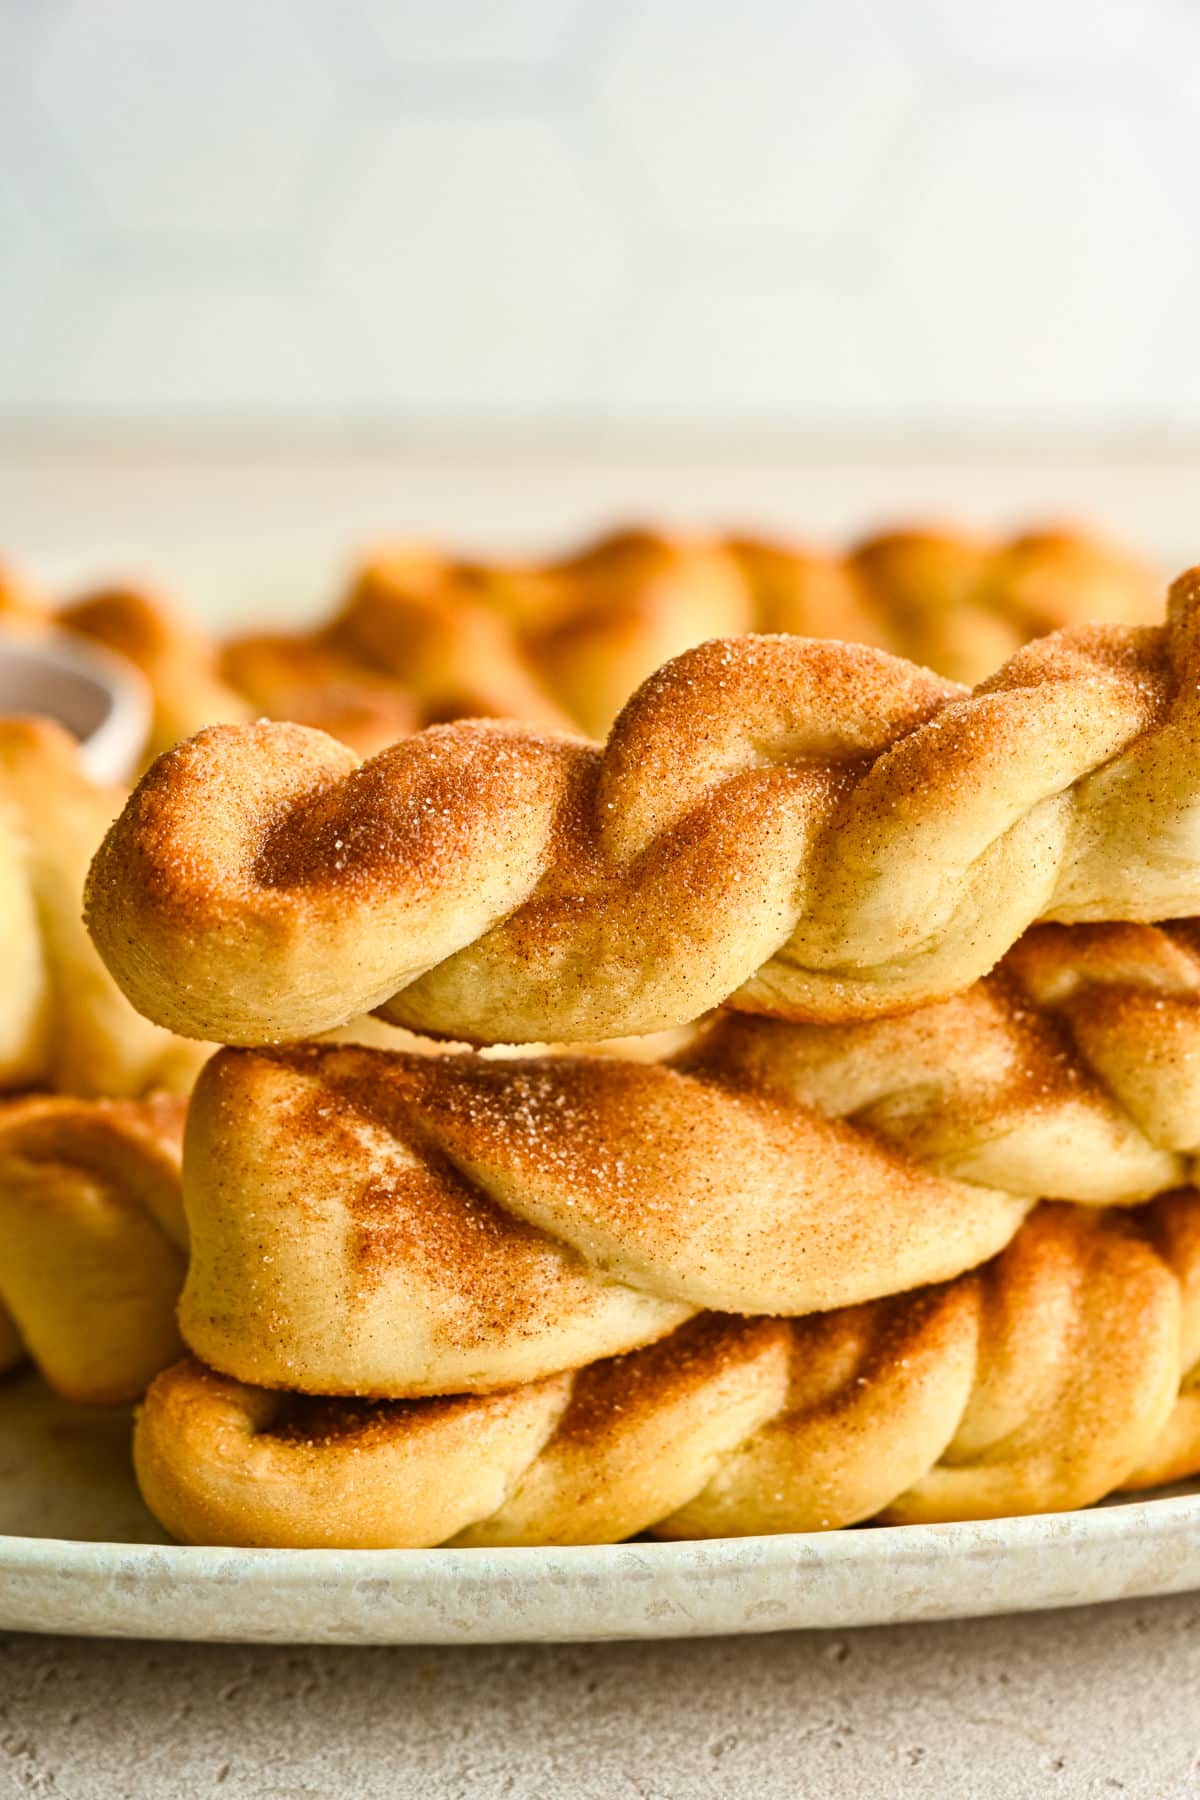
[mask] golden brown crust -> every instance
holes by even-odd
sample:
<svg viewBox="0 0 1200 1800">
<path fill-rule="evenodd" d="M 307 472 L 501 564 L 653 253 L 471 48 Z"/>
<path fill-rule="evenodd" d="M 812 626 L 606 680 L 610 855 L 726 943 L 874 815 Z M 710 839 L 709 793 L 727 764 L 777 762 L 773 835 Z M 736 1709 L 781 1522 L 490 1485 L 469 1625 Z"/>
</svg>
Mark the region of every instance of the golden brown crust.
<svg viewBox="0 0 1200 1800">
<path fill-rule="evenodd" d="M 893 1523 L 976 1518 L 1083 1507 L 1115 1489 L 1200 1470 L 1200 1410 L 1193 1396 L 1200 1315 L 1200 1196 L 1186 1189 L 1130 1216 L 1055 1205 L 1039 1207 L 995 1263 L 948 1285 L 795 1322 L 700 1317 L 658 1344 L 578 1373 L 502 1393 L 429 1402 L 336 1402 L 269 1395 L 185 1361 L 156 1380 L 135 1430 L 135 1462 L 144 1497 L 162 1523 L 185 1542 L 332 1546 L 608 1542 L 646 1531 L 673 1539 L 827 1529 L 874 1517 Z"/>
<path fill-rule="evenodd" d="M 212 729 L 157 762 L 97 855 L 88 889 L 90 928 L 116 978 L 145 1013 L 180 1030 L 245 1044 L 313 1034 L 374 1008 L 407 1028 L 478 1041 L 571 1041 L 650 1031 L 698 1017 L 718 1002 L 795 1019 L 836 1020 L 892 1013 L 970 986 L 1035 920 L 1161 919 L 1200 911 L 1200 783 L 1194 751 L 1200 684 L 1200 572 L 1173 585 L 1168 624 L 1155 630 L 1083 626 L 1034 643 L 971 695 L 870 649 L 777 637 L 709 643 L 661 669 L 626 707 L 604 750 L 516 727 L 470 723 L 430 730 L 364 763 L 323 735 L 283 725 Z"/>
<path fill-rule="evenodd" d="M 156 1087 L 186 1090 L 206 1053 L 202 1046 L 175 1038 L 138 1014 L 116 987 L 89 938 L 80 917 L 82 888 L 89 860 L 124 796 L 96 786 L 82 771 L 74 741 L 58 727 L 39 719 L 6 719 L 0 727 L 0 1091 L 37 1086 L 86 1095 L 134 1096 Z"/>
<path fill-rule="evenodd" d="M 2 1367 L 9 1368 L 28 1354 L 55 1390 L 75 1401 L 111 1405 L 135 1399 L 182 1348 L 174 1314 L 187 1258 L 180 1175 L 184 1101 L 161 1094 L 138 1102 L 35 1096 L 0 1104 L 0 1298 L 6 1346 Z"/>
<path fill-rule="evenodd" d="M 1200 1141 L 1200 931 L 1192 920 L 1165 925 L 1043 925 L 1026 934 L 991 975 L 956 997 L 892 1018 L 817 1027 L 727 1012 L 680 1057 L 683 1065 L 754 1085 L 882 1136 L 909 1158 L 942 1174 L 1019 1193 L 1096 1204 L 1128 1203 L 1190 1179 Z"/>
</svg>

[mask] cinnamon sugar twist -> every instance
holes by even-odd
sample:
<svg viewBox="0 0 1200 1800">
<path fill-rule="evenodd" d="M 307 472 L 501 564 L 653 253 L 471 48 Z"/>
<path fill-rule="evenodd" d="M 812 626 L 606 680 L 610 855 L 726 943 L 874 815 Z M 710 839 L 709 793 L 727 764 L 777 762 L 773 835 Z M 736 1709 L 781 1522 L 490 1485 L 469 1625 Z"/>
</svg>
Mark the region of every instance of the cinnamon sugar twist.
<svg viewBox="0 0 1200 1800">
<path fill-rule="evenodd" d="M 972 694 L 872 650 L 782 637 L 712 642 L 664 667 L 627 706 L 604 749 L 488 723 L 431 729 L 363 763 L 324 735 L 280 725 L 212 729 L 168 754 L 146 776 L 97 856 L 88 885 L 89 927 L 114 977 L 145 1015 L 183 1031 L 243 1045 L 313 1035 L 368 1009 L 417 1031 L 475 1041 L 575 1041 L 642 1033 L 696 1018 L 718 1003 L 796 1019 L 835 1021 L 892 1013 L 970 986 L 1035 920 L 1157 919 L 1200 912 L 1200 572 L 1173 584 L 1167 625 L 1155 629 L 1077 627 L 1032 644 Z"/>
<path fill-rule="evenodd" d="M 838 1026 L 813 1026 L 725 1012 L 681 1061 L 725 1081 L 741 1081 L 883 1137 L 911 1160 L 945 1175 L 1015 1193 L 1095 1204 L 1126 1203 L 1192 1179 L 1200 1144 L 1200 922 L 1191 919 L 1164 926 L 1129 924 L 1033 927 L 1004 958 L 997 970 L 962 994 L 895 1017 Z"/>
<path fill-rule="evenodd" d="M 54 1389 L 73 1401 L 110 1405 L 135 1399 L 182 1348 L 174 1314 L 186 1262 L 186 1232 L 179 1181 L 184 1102 L 164 1095 L 140 1101 L 87 1101 L 69 1097 L 33 1096 L 0 1104 L 0 1366 L 7 1371 L 29 1355 Z"/>
<path fill-rule="evenodd" d="M 1200 927 L 1040 927 L 988 978 L 965 994 L 896 1019 L 822 1028 L 728 1014 L 668 1067 L 556 1057 L 497 1062 L 340 1047 L 221 1052 L 199 1081 L 189 1126 L 186 1183 L 193 1252 L 181 1313 L 185 1338 L 204 1360 L 247 1381 L 307 1391 L 409 1395 L 506 1386 L 644 1343 L 704 1306 L 725 1312 L 802 1314 L 909 1289 L 966 1270 L 1001 1248 L 1039 1197 L 1097 1206 L 1134 1204 L 1191 1180 L 1200 1143 Z"/>
<path fill-rule="evenodd" d="M 978 1264 L 1010 1239 L 1031 1200 L 933 1175 L 868 1135 L 781 1101 L 655 1065 L 582 1058 L 487 1063 L 477 1058 L 394 1055 L 347 1045 L 219 1053 L 202 1074 L 190 1106 L 184 1185 L 192 1250 L 179 1319 L 187 1343 L 208 1362 L 245 1380 L 311 1392 L 426 1394 L 507 1386 L 651 1341 L 705 1306 L 743 1313 L 801 1313 L 935 1280 Z"/>
<path fill-rule="evenodd" d="M 610 1542 L 644 1532 L 671 1539 L 830 1529 L 874 1517 L 890 1523 L 980 1518 L 1086 1506 L 1115 1489 L 1177 1480 L 1200 1469 L 1200 1195 L 1187 1189 L 1129 1216 L 1054 1205 L 1040 1207 L 994 1264 L 942 1287 L 794 1322 L 701 1316 L 656 1345 L 581 1371 L 496 1394 L 405 1402 L 331 1401 L 263 1391 L 185 1360 L 152 1385 L 135 1428 L 135 1462 L 146 1504 L 177 1538 L 200 1543 L 359 1547 Z"/>
<path fill-rule="evenodd" d="M 135 1096 L 155 1087 L 187 1088 L 206 1052 L 201 1046 L 175 1038 L 137 1013 L 113 983 L 86 932 L 80 914 L 85 873 L 94 850 L 121 805 L 122 794 L 97 787 L 82 770 L 74 740 L 44 719 L 0 719 L 0 1091 L 36 1086 L 89 1095 Z"/>
</svg>

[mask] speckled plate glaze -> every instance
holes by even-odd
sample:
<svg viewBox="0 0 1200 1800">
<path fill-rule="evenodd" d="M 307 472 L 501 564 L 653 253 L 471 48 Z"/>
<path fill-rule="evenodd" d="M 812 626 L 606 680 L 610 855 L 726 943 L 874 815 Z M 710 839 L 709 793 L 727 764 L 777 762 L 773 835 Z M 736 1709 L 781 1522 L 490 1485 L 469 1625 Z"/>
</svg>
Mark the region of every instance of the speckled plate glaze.
<svg viewBox="0 0 1200 1800">
<path fill-rule="evenodd" d="M 32 1375 L 21 1375 L 0 1393 L 0 1532 L 0 1629 L 200 1640 L 427 1644 L 668 1637 L 875 1624 L 1066 1606 L 1200 1588 L 1200 1488 L 1071 1514 L 974 1524 L 879 1529 L 701 1543 L 488 1551 L 305 1552 L 190 1548 L 170 1544 L 140 1503 L 128 1463 L 129 1414 L 86 1411 L 52 1399 Z"/>
</svg>

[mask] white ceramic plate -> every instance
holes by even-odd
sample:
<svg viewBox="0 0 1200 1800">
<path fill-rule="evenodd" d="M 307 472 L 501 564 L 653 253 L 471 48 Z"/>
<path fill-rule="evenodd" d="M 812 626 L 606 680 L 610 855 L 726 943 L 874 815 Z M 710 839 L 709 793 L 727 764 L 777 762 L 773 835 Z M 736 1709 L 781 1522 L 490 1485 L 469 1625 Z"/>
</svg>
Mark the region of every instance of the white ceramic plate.
<svg viewBox="0 0 1200 1800">
<path fill-rule="evenodd" d="M 258 1551 L 185 1548 L 168 1543 L 139 1501 L 128 1464 L 128 1414 L 90 1412 L 53 1400 L 30 1374 L 5 1384 L 0 1411 L 0 1533 L 0 1590 L 0 1629 L 207 1640 L 422 1644 L 689 1636 L 936 1619 L 1079 1604 L 1200 1588 L 1200 1489 L 1078 1513 L 969 1525 L 879 1529 L 690 1544 L 641 1543 L 596 1548 L 394 1552 Z"/>
</svg>

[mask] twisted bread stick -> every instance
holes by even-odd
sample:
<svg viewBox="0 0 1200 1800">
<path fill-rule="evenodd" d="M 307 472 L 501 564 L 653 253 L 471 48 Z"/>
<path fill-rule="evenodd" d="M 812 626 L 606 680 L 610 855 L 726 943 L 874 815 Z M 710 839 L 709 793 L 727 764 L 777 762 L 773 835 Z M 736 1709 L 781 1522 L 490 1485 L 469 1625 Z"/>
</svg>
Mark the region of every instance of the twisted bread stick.
<svg viewBox="0 0 1200 1800">
<path fill-rule="evenodd" d="M 1200 1196 L 1189 1189 L 1128 1217 L 1050 1205 L 1038 1209 L 994 1264 L 943 1287 L 795 1322 L 700 1317 L 654 1346 L 582 1371 L 494 1395 L 389 1403 L 313 1400 L 251 1388 L 185 1360 L 152 1385 L 135 1428 L 135 1463 L 146 1504 L 177 1538 L 200 1543 L 359 1547 L 612 1542 L 646 1531 L 671 1539 L 827 1529 L 872 1517 L 909 1523 L 1083 1507 L 1116 1488 L 1174 1480 L 1200 1469 Z"/>
<path fill-rule="evenodd" d="M 646 1342 L 701 1306 L 737 1313 L 804 1313 L 911 1288 L 967 1269 L 1001 1247 L 1039 1196 L 1097 1205 L 1134 1203 L 1191 1179 L 1200 1142 L 1200 931 L 1187 926 L 1043 927 L 1021 942 L 996 975 L 963 995 L 894 1020 L 822 1028 L 728 1015 L 670 1068 L 552 1058 L 494 1063 L 343 1048 L 220 1053 L 199 1082 L 189 1127 L 186 1185 L 194 1248 L 181 1316 L 186 1339 L 204 1360 L 245 1380 L 313 1392 L 415 1394 L 504 1386 Z"/>
<path fill-rule="evenodd" d="M 972 695 L 869 649 L 775 637 L 710 643 L 663 668 L 626 707 L 605 749 L 473 722 L 428 731 L 358 766 L 351 752 L 318 734 L 284 726 L 213 729 L 159 759 L 98 852 L 88 884 L 88 923 L 110 970 L 140 1010 L 175 1029 L 245 1044 L 314 1034 L 369 1009 L 418 1031 L 480 1041 L 569 1041 L 641 1033 L 696 1018 L 724 999 L 745 1010 L 829 1021 L 890 1013 L 970 986 L 1034 920 L 1155 919 L 1200 911 L 1200 572 L 1175 583 L 1165 628 L 1078 628 L 1034 643 Z"/>
<path fill-rule="evenodd" d="M 955 530 L 910 530 L 881 534 L 838 556 L 750 539 L 690 539 L 644 530 L 618 532 L 560 560 L 524 566 L 461 562 L 417 546 L 394 549 L 365 563 L 337 617 L 317 631 L 245 635 L 218 651 L 160 592 L 125 586 L 108 588 L 55 608 L 12 570 L 0 565 L 0 617 L 36 625 L 50 620 L 126 654 L 148 677 L 156 706 L 148 758 L 210 723 L 243 719 L 248 711 L 320 727 L 368 755 L 421 725 L 468 715 L 515 717 L 542 728 L 578 727 L 602 737 L 629 695 L 662 663 L 710 636 L 779 631 L 866 642 L 906 656 L 958 681 L 980 681 L 1029 638 L 1080 620 L 1149 624 L 1159 613 L 1158 587 L 1150 569 L 1122 549 L 1081 531 L 1043 530 L 992 543 Z"/>
<path fill-rule="evenodd" d="M 1159 599 L 1153 573 L 1131 555 L 1084 532 L 1038 530 L 995 544 L 955 531 L 917 530 L 882 534 L 839 556 L 747 539 L 686 539 L 649 531 L 619 532 L 561 560 L 528 566 L 464 563 L 416 546 L 391 550 L 364 564 L 340 613 L 324 628 L 300 633 L 258 633 L 233 640 L 220 653 L 160 592 L 123 585 L 55 608 L 12 570 L 0 566 L 0 616 L 34 625 L 51 621 L 126 654 L 148 677 L 156 706 L 148 758 L 210 723 L 246 718 L 248 702 L 261 715 L 318 726 L 367 755 L 424 724 L 467 715 L 515 717 L 545 729 L 579 726 L 596 736 L 606 733 L 623 702 L 657 666 L 708 637 L 758 630 L 863 641 L 910 657 L 958 680 L 979 681 L 1029 638 L 1081 619 L 1147 624 L 1158 615 Z"/>
<path fill-rule="evenodd" d="M 658 665 L 708 637 L 751 630 L 755 605 L 744 572 L 725 545 L 669 539 L 647 531 L 615 534 L 561 562 L 527 567 L 462 563 L 413 548 L 388 553 L 365 564 L 327 634 L 330 644 L 361 664 L 413 684 L 431 719 L 461 716 L 514 717 L 544 729 L 580 728 L 603 736 L 628 697 Z"/>
<path fill-rule="evenodd" d="M 866 1136 L 801 1109 L 652 1065 L 578 1058 L 491 1063 L 468 1057 L 428 1058 L 339 1046 L 218 1054 L 197 1083 L 188 1125 L 184 1183 L 192 1251 L 179 1317 L 186 1342 L 209 1362 L 248 1381 L 314 1392 L 429 1394 L 522 1382 L 658 1338 L 702 1306 L 740 1312 L 803 1312 L 939 1278 L 979 1263 L 1010 1239 L 1030 1201 L 930 1175 Z"/>
<path fill-rule="evenodd" d="M 82 924 L 80 900 L 88 861 L 119 806 L 121 795 L 96 787 L 81 770 L 72 738 L 45 720 L 0 720 L 0 1090 L 38 1085 L 82 1094 L 137 1095 L 152 1087 L 187 1088 L 205 1052 L 198 1044 L 181 1042 L 138 1015 L 113 984 Z"/>
<path fill-rule="evenodd" d="M 34 1096 L 0 1105 L 0 1318 L 1 1366 L 7 1370 L 29 1354 L 54 1389 L 79 1403 L 114 1404 L 140 1396 L 150 1378 L 177 1356 L 182 1348 L 174 1317 L 186 1259 L 186 1235 L 180 1190 L 180 1157 L 184 1102 L 163 1096 L 141 1101 L 86 1101 L 63 1097 Z"/>
<path fill-rule="evenodd" d="M 564 713 L 589 735 L 605 736 L 623 703 L 658 666 L 708 638 L 762 630 L 864 642 L 903 654 L 957 680 L 981 681 L 1029 638 L 1080 620 L 1148 624 L 1158 616 L 1159 600 L 1152 573 L 1125 552 L 1082 533 L 1042 530 L 995 545 L 958 532 L 910 531 L 882 534 L 841 557 L 748 539 L 708 540 L 637 530 L 614 533 L 561 560 L 528 566 L 464 563 L 415 546 L 386 553 L 365 564 L 343 609 L 318 640 L 337 655 L 407 684 L 425 708 L 427 722 L 466 713 L 516 717 L 545 726 L 562 723 Z"/>
<path fill-rule="evenodd" d="M 991 975 L 960 995 L 897 1017 L 841 1026 L 801 1025 L 724 1013 L 685 1060 L 692 1069 L 758 1087 L 885 1137 L 907 1157 L 944 1175 L 1025 1195 L 1099 1204 L 1130 1202 L 1191 1179 L 1200 1142 L 1200 922 L 1184 921 L 1168 925 L 1040 925 L 1025 935 Z"/>
<path fill-rule="evenodd" d="M 885 532 L 856 546 L 847 563 L 865 595 L 867 607 L 887 635 L 872 640 L 946 676 L 972 685 L 986 678 L 1028 640 L 1082 621 L 1110 624 L 1153 624 L 1160 614 L 1159 585 L 1153 571 L 1119 547 L 1086 533 L 1052 529 L 1031 530 L 1002 542 L 985 542 L 955 531 L 909 530 Z M 766 615 L 760 628 L 809 633 L 802 615 Z"/>
</svg>

